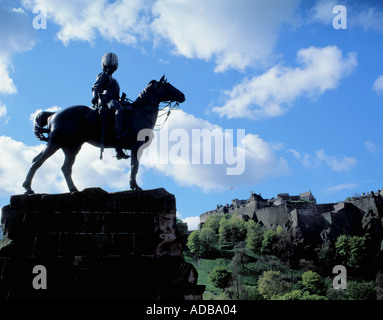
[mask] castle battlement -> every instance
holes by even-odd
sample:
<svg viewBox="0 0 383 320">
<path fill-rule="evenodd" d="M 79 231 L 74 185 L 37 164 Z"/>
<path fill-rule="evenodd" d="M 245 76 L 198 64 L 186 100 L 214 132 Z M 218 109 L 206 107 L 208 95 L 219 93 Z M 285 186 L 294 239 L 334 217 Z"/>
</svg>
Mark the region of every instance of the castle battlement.
<svg viewBox="0 0 383 320">
<path fill-rule="evenodd" d="M 237 199 L 233 199 L 231 204 L 221 205 L 217 205 L 217 209 L 208 211 L 200 215 L 200 228 L 210 215 L 222 215 L 226 213 L 234 214 L 260 222 L 266 226 L 283 225 L 296 221 L 298 218 L 298 214 L 302 216 L 312 215 L 312 216 L 325 214 L 329 214 L 340 210 L 344 207 L 345 203 L 352 202 L 354 205 L 359 206 L 358 201 L 378 198 L 383 199 L 383 187 L 381 190 L 368 192 L 356 197 L 350 197 L 343 202 L 335 203 L 328 203 L 318 204 L 311 191 L 301 193 L 298 195 L 291 195 L 288 193 L 281 193 L 277 194 L 276 198 L 266 199 L 262 198 L 260 194 L 255 194 L 251 192 L 249 199 L 241 200 Z"/>
</svg>

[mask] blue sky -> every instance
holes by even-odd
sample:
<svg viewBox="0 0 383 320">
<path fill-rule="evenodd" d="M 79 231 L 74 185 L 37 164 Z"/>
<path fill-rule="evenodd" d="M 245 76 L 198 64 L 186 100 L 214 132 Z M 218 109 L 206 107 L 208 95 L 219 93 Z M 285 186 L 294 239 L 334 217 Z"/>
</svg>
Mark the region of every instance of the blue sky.
<svg viewBox="0 0 383 320">
<path fill-rule="evenodd" d="M 352 195 L 382 188 L 383 131 L 381 121 L 383 114 L 383 7 L 381 1 L 217 0 L 143 0 L 115 1 L 97 0 L 87 1 L 32 0 L 14 1 L 2 0 L 0 4 L 0 119 L 0 206 L 8 204 L 10 195 L 23 193 L 22 184 L 33 157 L 45 146 L 32 135 L 33 117 L 38 110 L 58 110 L 77 104 L 90 105 L 92 85 L 101 69 L 101 57 L 106 52 L 115 52 L 119 58 L 119 68 L 114 75 L 130 99 L 135 99 L 149 81 L 165 74 L 169 82 L 184 92 L 186 99 L 179 111 L 173 111 L 164 129 L 158 132 L 149 156 L 142 160 L 137 181 L 145 189 L 164 188 L 176 196 L 178 215 L 195 228 L 200 214 L 235 198 L 244 199 L 249 197 L 251 191 L 262 194 L 265 199 L 282 192 L 297 194 L 310 190 L 320 203 L 341 201 Z M 130 161 L 116 161 L 113 150 L 107 150 L 103 161 L 99 160 L 99 150 L 84 144 L 74 167 L 73 177 L 78 188 L 101 187 L 110 192 L 129 189 Z M 223 163 L 218 163 L 213 156 L 211 164 L 192 163 L 190 159 L 197 150 L 206 152 L 206 146 L 191 139 L 193 130 L 215 131 L 234 145 L 234 152 L 245 165 L 239 174 L 229 175 L 227 169 L 236 166 L 225 157 Z M 60 150 L 40 168 L 32 184 L 37 193 L 54 193 L 67 191 L 60 169 L 64 157 Z M 338 21 L 345 29 L 335 29 L 332 22 L 341 12 L 332 13 L 335 5 L 342 5 L 347 19 Z M 164 154 L 173 153 L 174 157 L 164 164 Z M 177 158 L 178 146 L 187 156 Z M 46 11 L 46 28 L 35 28 L 44 21 Z M 169 140 L 167 149 L 158 142 Z"/>
</svg>

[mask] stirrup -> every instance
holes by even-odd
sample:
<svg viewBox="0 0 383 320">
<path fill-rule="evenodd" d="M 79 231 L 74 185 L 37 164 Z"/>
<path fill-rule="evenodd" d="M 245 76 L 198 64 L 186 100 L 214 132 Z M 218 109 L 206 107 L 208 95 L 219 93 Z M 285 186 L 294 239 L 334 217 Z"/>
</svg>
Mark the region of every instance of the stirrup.
<svg viewBox="0 0 383 320">
<path fill-rule="evenodd" d="M 125 154 L 122 150 L 121 154 L 120 152 L 117 153 L 115 157 L 118 159 L 116 160 L 124 159 L 128 159 L 132 156 Z"/>
</svg>

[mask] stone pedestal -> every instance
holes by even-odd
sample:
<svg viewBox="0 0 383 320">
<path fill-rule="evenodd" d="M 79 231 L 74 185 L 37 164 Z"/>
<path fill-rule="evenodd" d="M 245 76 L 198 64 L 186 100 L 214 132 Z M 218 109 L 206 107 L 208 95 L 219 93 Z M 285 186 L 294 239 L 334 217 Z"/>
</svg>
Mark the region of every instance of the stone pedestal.
<svg viewBox="0 0 383 320">
<path fill-rule="evenodd" d="M 12 195 L 9 205 L 3 208 L 2 221 L 4 228 L 4 237 L 0 244 L 0 299 L 164 299 L 201 299 L 205 286 L 197 286 L 198 275 L 194 267 L 183 259 L 181 237 L 176 226 L 176 205 L 174 196 L 163 189 L 109 193 L 97 187 L 79 192 L 60 194 Z M 44 274 L 33 273 L 34 266 L 43 266 L 46 271 L 46 289 L 36 289 L 32 282 Z"/>
</svg>

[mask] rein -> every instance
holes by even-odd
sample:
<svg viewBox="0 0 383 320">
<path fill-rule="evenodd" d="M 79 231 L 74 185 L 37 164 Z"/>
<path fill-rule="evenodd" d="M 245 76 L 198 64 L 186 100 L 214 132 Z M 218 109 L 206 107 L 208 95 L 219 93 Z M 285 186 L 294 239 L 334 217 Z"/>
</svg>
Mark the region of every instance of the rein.
<svg viewBox="0 0 383 320">
<path fill-rule="evenodd" d="M 163 106 L 160 106 L 159 111 L 163 111 L 163 113 L 157 116 L 157 119 L 166 115 L 166 117 L 164 121 L 160 124 L 155 124 L 155 127 L 157 127 L 157 128 L 153 128 L 153 131 L 158 131 L 162 129 L 167 121 L 169 117 L 172 110 L 180 110 L 179 103 L 180 102 L 175 102 L 169 101 L 167 102 L 163 102 L 167 104 Z M 167 111 L 165 110 L 168 109 Z"/>
</svg>

